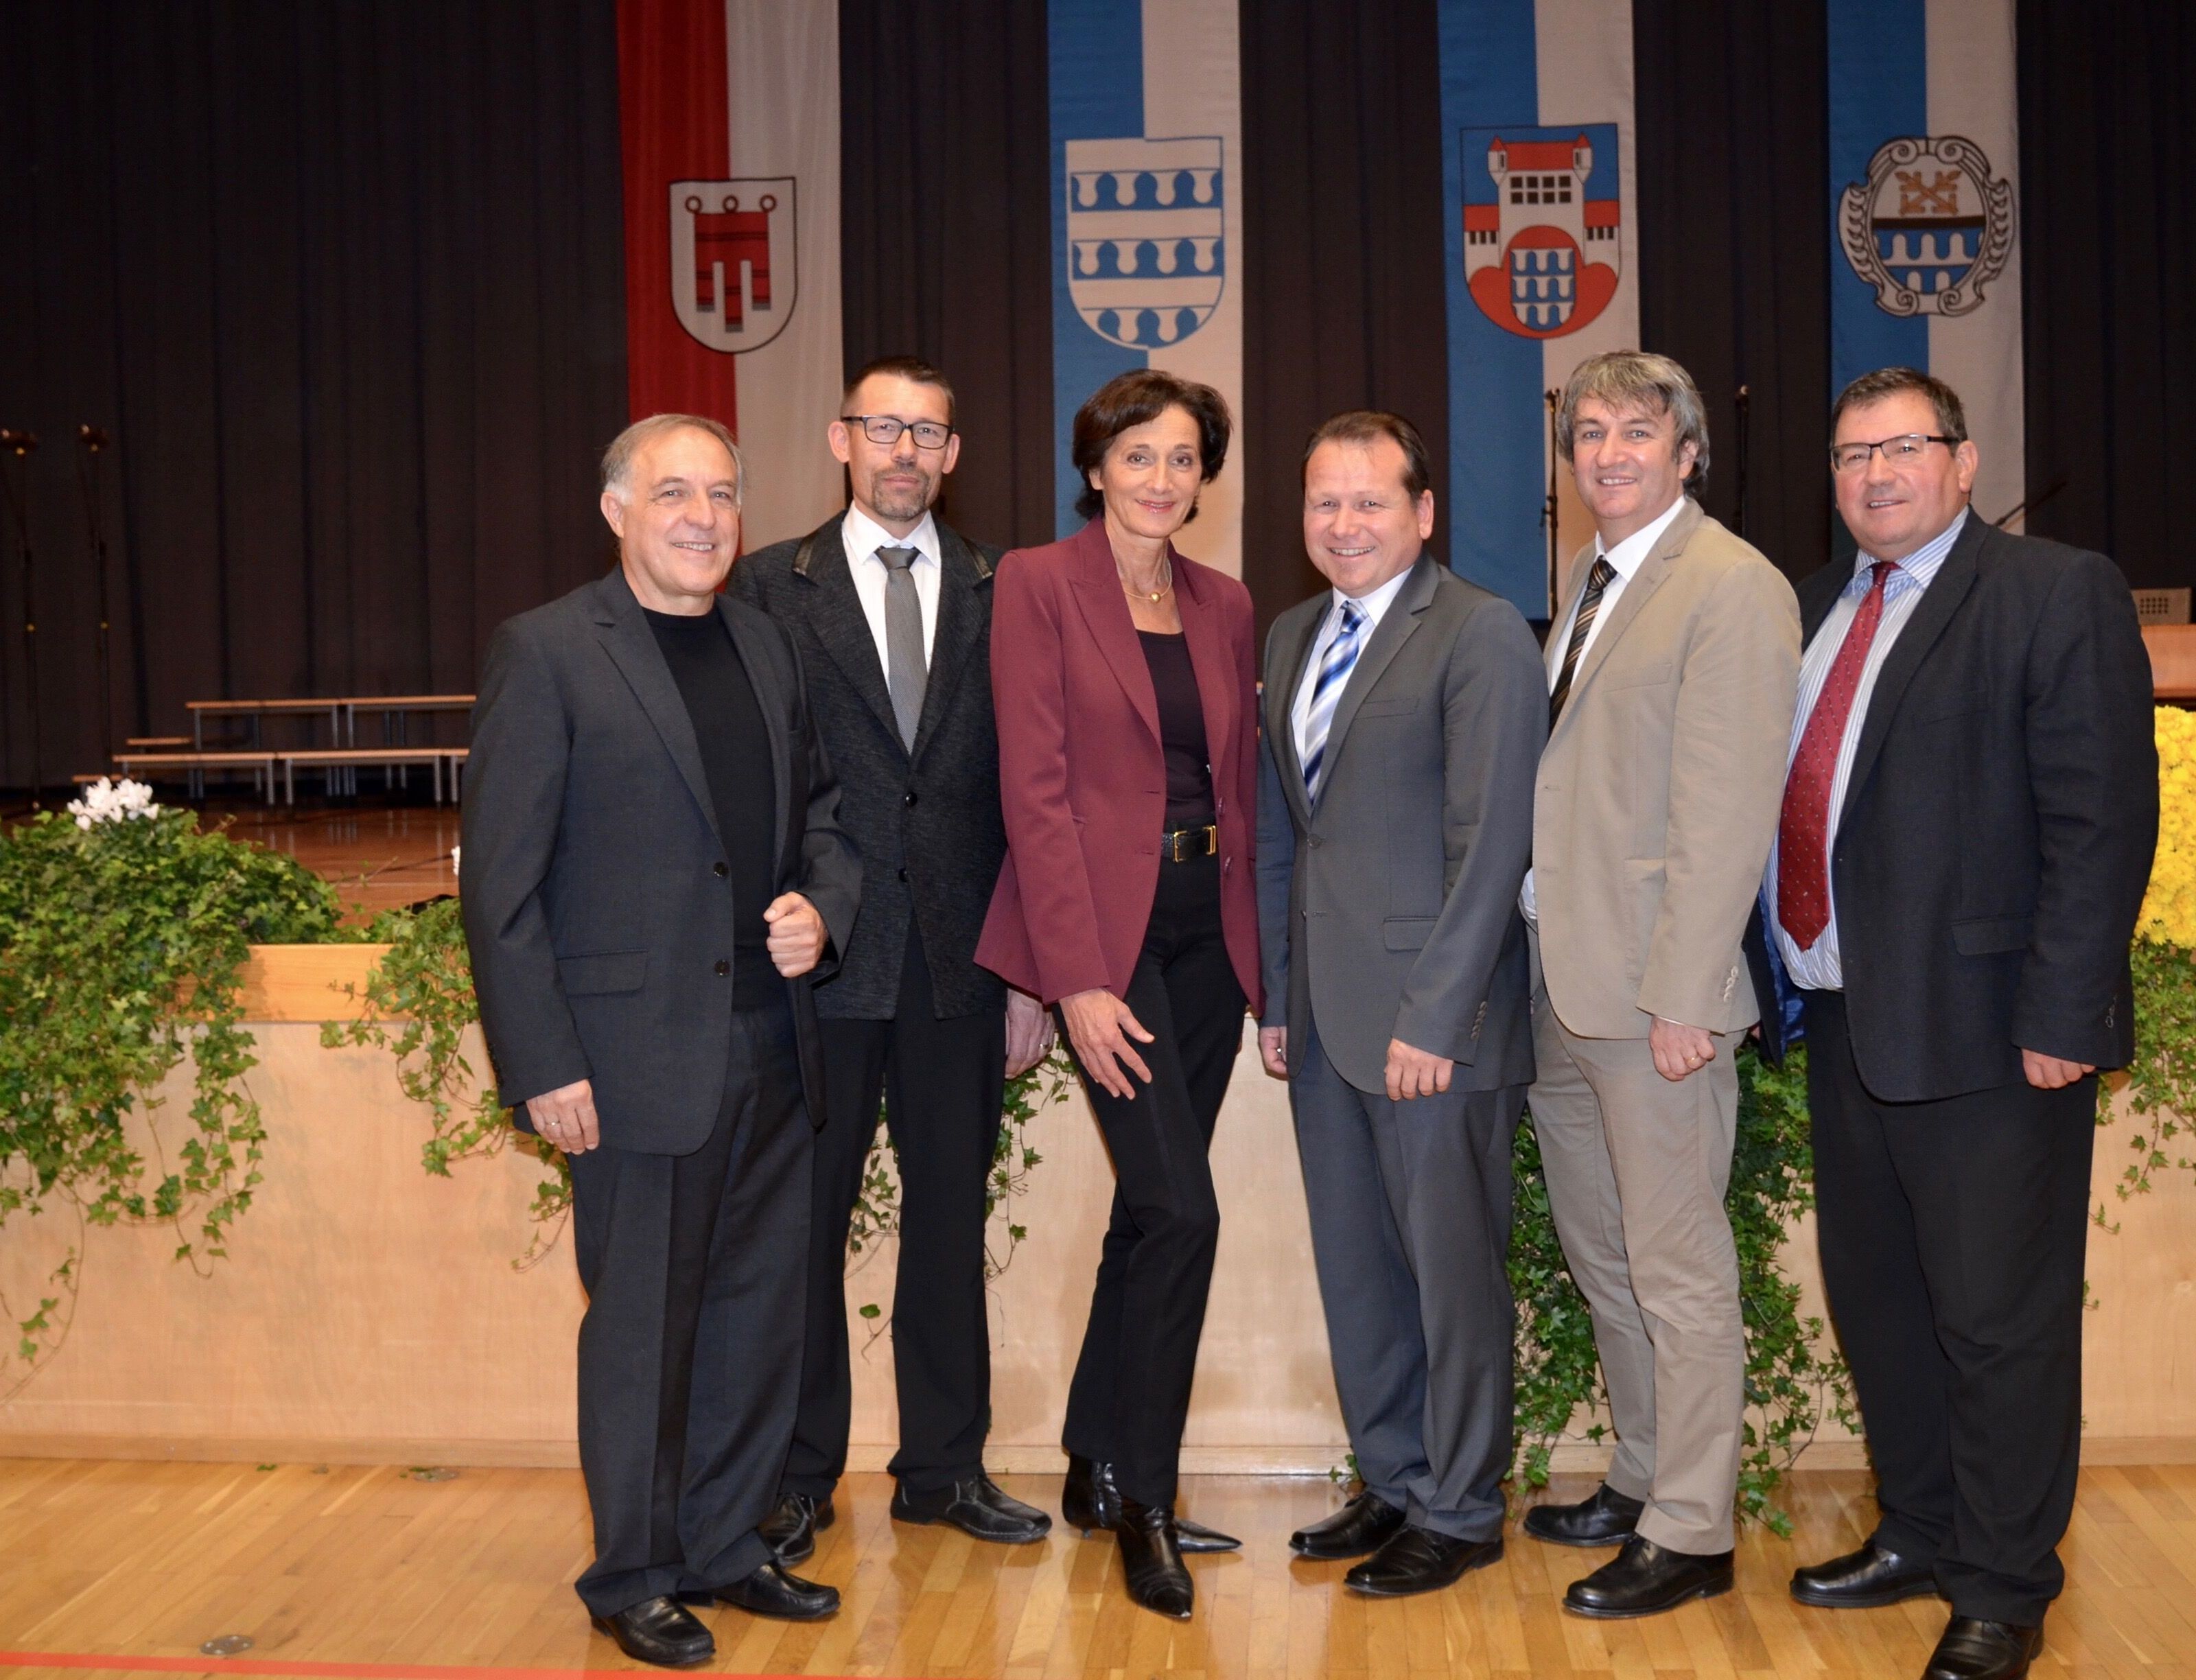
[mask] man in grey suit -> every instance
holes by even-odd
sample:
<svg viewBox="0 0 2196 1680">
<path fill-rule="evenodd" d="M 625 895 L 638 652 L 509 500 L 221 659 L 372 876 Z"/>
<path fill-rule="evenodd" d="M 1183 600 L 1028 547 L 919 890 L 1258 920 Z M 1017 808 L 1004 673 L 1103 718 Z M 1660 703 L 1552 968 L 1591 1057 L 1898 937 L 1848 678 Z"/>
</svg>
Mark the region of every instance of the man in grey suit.
<svg viewBox="0 0 2196 1680">
<path fill-rule="evenodd" d="M 1508 603 L 1455 576 L 1422 551 L 1435 519 L 1427 453 L 1414 427 L 1395 414 L 1355 411 L 1330 419 L 1311 438 L 1304 461 L 1306 550 L 1333 587 L 1277 619 L 1267 642 L 1257 876 L 1267 1013 L 1258 1036 L 1266 1071 L 1289 1082 L 1336 1381 L 1364 1490 L 1339 1513 L 1291 1537 L 1299 1556 L 1368 1558 L 1348 1572 L 1346 1585 L 1372 1596 L 1432 1591 L 1501 1556 L 1502 1488 L 1511 1444 L 1513 1307 L 1505 1267 L 1511 1224 L 1511 1148 L 1533 1069 L 1525 935 L 1516 898 L 1530 856 L 1534 774 L 1546 730 L 1538 650 L 1523 619 Z"/>
<path fill-rule="evenodd" d="M 810 986 L 852 932 L 860 866 L 835 818 L 840 796 L 808 713 L 795 646 L 765 615 L 716 594 L 737 550 L 743 474 L 731 436 L 716 421 L 667 414 L 635 424 L 605 453 L 601 509 L 621 542 L 617 570 L 499 627 L 484 661 L 465 806 L 464 921 L 483 1028 L 502 1097 L 571 1163 L 575 1258 L 589 1300 L 578 1340 L 578 1427 L 597 1555 L 575 1586 L 599 1627 L 637 1660 L 688 1667 L 714 1654 L 711 1634 L 680 1602 L 719 1599 L 759 1614 L 805 1620 L 832 1613 L 838 1594 L 786 1574 L 756 1531 L 771 1507 L 791 1434 L 799 1369 L 813 1117 L 822 1117 L 823 1052 Z"/>
</svg>

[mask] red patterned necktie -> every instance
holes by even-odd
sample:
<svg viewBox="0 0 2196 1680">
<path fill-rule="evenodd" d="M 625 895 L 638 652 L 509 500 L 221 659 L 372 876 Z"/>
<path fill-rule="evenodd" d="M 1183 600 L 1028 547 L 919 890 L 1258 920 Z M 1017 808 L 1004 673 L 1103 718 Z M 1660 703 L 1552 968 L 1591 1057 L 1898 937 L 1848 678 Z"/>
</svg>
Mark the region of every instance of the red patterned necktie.
<svg viewBox="0 0 2196 1680">
<path fill-rule="evenodd" d="M 1803 950 L 1812 949 L 1829 920 L 1828 840 L 1837 763 L 1853 702 L 1882 614 L 1887 580 L 1896 563 L 1878 560 L 1872 563 L 1873 582 L 1853 616 L 1812 711 L 1788 774 L 1778 834 L 1777 921 Z"/>
</svg>

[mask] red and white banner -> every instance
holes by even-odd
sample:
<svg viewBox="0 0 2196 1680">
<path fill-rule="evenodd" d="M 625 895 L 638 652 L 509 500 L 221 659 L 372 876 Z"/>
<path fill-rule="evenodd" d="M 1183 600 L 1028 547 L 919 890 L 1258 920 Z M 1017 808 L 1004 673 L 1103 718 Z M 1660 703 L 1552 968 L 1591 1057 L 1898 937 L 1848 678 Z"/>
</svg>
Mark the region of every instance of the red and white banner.
<svg viewBox="0 0 2196 1680">
<path fill-rule="evenodd" d="M 630 403 L 633 418 L 667 411 L 708 414 L 732 426 L 749 467 L 743 546 L 748 549 L 807 532 L 843 504 L 841 472 L 824 442 L 842 382 L 837 7 L 829 0 L 621 0 L 618 8 Z"/>
</svg>

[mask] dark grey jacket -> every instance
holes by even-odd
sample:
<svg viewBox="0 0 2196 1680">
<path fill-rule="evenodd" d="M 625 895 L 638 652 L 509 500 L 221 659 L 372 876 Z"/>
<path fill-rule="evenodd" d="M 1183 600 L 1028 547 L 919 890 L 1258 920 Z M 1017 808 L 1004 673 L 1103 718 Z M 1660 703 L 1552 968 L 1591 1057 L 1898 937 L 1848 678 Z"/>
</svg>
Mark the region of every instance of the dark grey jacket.
<svg viewBox="0 0 2196 1680">
<path fill-rule="evenodd" d="M 668 667 L 623 574 L 618 571 L 499 626 L 484 661 L 465 792 L 461 902 L 482 1023 L 504 1101 L 511 1104 L 583 1078 L 591 1080 L 604 1145 L 646 1153 L 686 1154 L 704 1142 L 718 1114 L 730 1051 L 733 908 L 714 812 L 692 725 Z M 835 821 L 839 789 L 807 713 L 797 654 L 779 627 L 742 602 L 718 603 L 753 685 L 769 732 L 779 834 L 776 890 L 804 892 L 843 950 L 858 908 L 859 861 Z M 823 1122 L 823 1064 L 810 977 L 789 982 L 811 1121 Z"/>
<path fill-rule="evenodd" d="M 733 569 L 730 592 L 763 609 L 790 633 L 801 656 L 812 711 L 841 782 L 840 823 L 858 847 L 863 864 L 862 910 L 835 976 L 815 990 L 818 1012 L 832 1019 L 891 1019 L 896 1008 L 910 925 L 919 927 L 939 1018 L 964 1016 L 1001 1005 L 1003 983 L 974 961 L 975 949 L 1005 851 L 989 655 L 993 572 L 999 553 L 939 524 L 942 566 L 930 672 L 912 755 L 899 737 L 881 663 L 843 550 L 841 516 L 835 516 L 807 538 L 779 543 L 742 558 Z"/>
<path fill-rule="evenodd" d="M 1390 1038 L 1455 1062 L 1452 1089 L 1488 1090 L 1533 1079 L 1526 941 L 1517 900 L 1531 855 L 1534 779 L 1547 726 L 1545 668 L 1529 629 L 1513 606 L 1422 556 L 1361 652 L 1331 722 L 1320 802 L 1309 806 L 1291 719 L 1306 661 L 1332 598 L 1328 591 L 1288 610 L 1272 625 L 1266 651 L 1257 870 L 1268 1025 L 1287 1025 L 1290 1070 L 1298 1070 L 1314 1019 L 1328 1060 L 1354 1087 L 1379 1092 Z"/>
</svg>

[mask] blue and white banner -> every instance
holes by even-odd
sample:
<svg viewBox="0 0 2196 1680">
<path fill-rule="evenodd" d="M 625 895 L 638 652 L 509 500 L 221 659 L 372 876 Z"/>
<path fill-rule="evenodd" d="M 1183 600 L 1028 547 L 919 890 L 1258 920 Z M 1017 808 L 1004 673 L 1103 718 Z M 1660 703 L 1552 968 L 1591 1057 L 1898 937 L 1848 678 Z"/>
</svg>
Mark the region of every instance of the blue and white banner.
<svg viewBox="0 0 2196 1680">
<path fill-rule="evenodd" d="M 1530 618 L 1552 616 L 1551 544 L 1545 513 L 1552 471 L 1545 391 L 1560 389 L 1584 357 L 1638 343 L 1632 25 L 1630 0 L 1439 0 L 1451 462 L 1444 517 L 1453 569 L 1511 600 Z M 1558 474 L 1557 552 L 1564 563 L 1592 531 L 1566 474 Z"/>
<path fill-rule="evenodd" d="M 1242 311 L 1239 285 L 1229 273 L 1240 247 L 1241 131 L 1236 0 L 1049 0 L 1054 240 L 1054 374 L 1058 528 L 1062 535 L 1080 527 L 1072 506 L 1083 486 L 1068 460 L 1073 416 L 1086 398 L 1112 376 L 1148 365 L 1216 387 L 1226 397 L 1238 424 L 1228 467 L 1201 496 L 1198 517 L 1179 540 L 1185 553 L 1240 576 L 1245 416 L 1242 410 Z"/>
<path fill-rule="evenodd" d="M 1985 518 L 2000 519 L 2026 496 L 2023 361 L 2014 0 L 1828 0 L 1832 390 L 1878 367 L 1903 364 L 1922 368 L 1947 381 L 1962 396 L 1981 460 L 1973 500 Z"/>
</svg>

